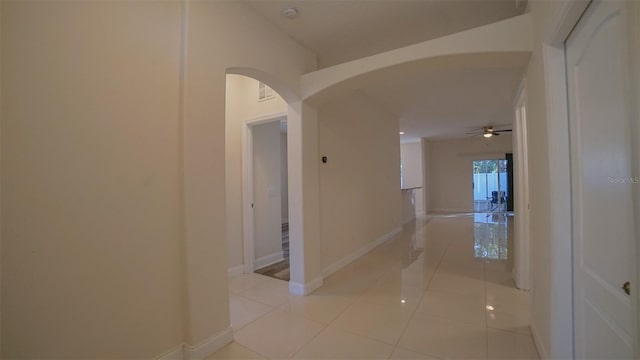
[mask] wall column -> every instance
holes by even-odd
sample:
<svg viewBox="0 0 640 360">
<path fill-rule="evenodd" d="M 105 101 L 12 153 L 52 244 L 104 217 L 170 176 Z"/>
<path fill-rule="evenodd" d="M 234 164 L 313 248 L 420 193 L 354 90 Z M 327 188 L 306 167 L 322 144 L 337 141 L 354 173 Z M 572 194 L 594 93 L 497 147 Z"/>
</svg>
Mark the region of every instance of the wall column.
<svg viewBox="0 0 640 360">
<path fill-rule="evenodd" d="M 305 102 L 289 103 L 288 116 L 288 157 L 289 197 L 290 247 L 290 267 L 291 277 L 289 288 L 291 293 L 301 295 L 307 295 L 322 285 L 320 236 L 319 177 L 318 163 L 320 159 L 318 147 L 318 134 L 317 111 L 314 107 Z"/>
</svg>

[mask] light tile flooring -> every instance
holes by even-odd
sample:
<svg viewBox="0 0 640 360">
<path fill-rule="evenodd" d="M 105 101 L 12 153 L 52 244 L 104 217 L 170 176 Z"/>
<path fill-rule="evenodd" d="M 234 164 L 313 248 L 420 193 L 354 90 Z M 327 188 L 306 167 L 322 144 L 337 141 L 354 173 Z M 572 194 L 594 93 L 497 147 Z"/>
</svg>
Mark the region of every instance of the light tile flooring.
<svg viewBox="0 0 640 360">
<path fill-rule="evenodd" d="M 511 231 L 512 218 L 495 214 L 462 214 L 458 215 L 438 215 L 407 224 L 400 235 L 364 256 L 325 280 L 323 287 L 306 297 L 289 295 L 286 282 L 254 274 L 237 276 L 230 281 L 231 322 L 235 332 L 235 342 L 214 354 L 209 359 L 456 359 L 538 359 L 529 328 L 529 293 L 515 289 L 511 276 L 513 249 Z"/>
</svg>

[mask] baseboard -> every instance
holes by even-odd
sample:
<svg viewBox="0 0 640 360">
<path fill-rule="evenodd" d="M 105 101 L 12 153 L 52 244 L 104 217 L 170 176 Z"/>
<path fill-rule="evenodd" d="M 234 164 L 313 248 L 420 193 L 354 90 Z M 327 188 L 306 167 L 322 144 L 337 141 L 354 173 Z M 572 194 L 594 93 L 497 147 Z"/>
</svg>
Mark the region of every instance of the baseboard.
<svg viewBox="0 0 640 360">
<path fill-rule="evenodd" d="M 402 227 L 398 227 L 374 241 L 369 243 L 355 251 L 349 255 L 326 267 L 322 271 L 322 276 L 326 278 L 337 271 L 341 269 L 350 263 L 359 258 L 380 245 L 392 238 L 398 234 L 402 231 Z"/>
<path fill-rule="evenodd" d="M 244 265 L 243 264 L 229 268 L 228 269 L 228 276 L 230 277 L 239 275 L 244 273 Z"/>
<path fill-rule="evenodd" d="M 184 360 L 184 344 L 179 344 L 178 346 L 157 358 L 157 360 Z"/>
<path fill-rule="evenodd" d="M 538 354 L 540 357 L 540 359 L 550 359 L 550 358 L 542 345 L 542 343 L 538 334 L 538 332 L 536 328 L 532 322 L 530 325 L 530 331 L 532 335 Z"/>
<path fill-rule="evenodd" d="M 224 347 L 233 341 L 233 331 L 231 327 L 228 328 L 214 335 L 195 346 L 191 346 L 183 343 L 157 358 L 157 360 L 203 360 Z"/>
<path fill-rule="evenodd" d="M 519 283 L 519 279 L 518 275 L 517 268 L 516 266 L 513 266 L 512 271 L 512 278 L 516 286 L 516 288 L 523 290 L 529 290 L 527 289 L 522 289 L 522 288 Z"/>
<path fill-rule="evenodd" d="M 256 259 L 254 263 L 254 269 L 259 269 L 273 264 L 281 261 L 284 260 L 284 254 L 282 250 L 279 251 Z"/>
<path fill-rule="evenodd" d="M 527 281 L 521 281 L 521 280 L 517 271 L 517 269 L 514 265 L 512 272 L 512 277 L 516 287 L 520 290 L 525 291 L 529 291 L 531 290 L 527 283 Z"/>
<path fill-rule="evenodd" d="M 185 360 L 203 360 L 224 347 L 233 341 L 233 331 L 231 327 L 228 328 L 214 335 L 195 346 L 185 345 Z"/>
<path fill-rule="evenodd" d="M 296 295 L 305 296 L 311 293 L 322 286 L 323 282 L 323 277 L 317 277 L 317 278 L 307 283 L 303 284 L 292 281 L 289 281 L 289 293 Z"/>
</svg>

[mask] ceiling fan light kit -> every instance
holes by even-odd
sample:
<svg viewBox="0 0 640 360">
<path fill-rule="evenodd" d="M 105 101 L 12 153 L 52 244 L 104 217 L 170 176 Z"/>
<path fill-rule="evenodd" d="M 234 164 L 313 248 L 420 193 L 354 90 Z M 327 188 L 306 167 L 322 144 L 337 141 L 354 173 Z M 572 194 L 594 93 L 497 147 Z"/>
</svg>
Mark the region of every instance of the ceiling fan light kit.
<svg viewBox="0 0 640 360">
<path fill-rule="evenodd" d="M 487 139 L 500 135 L 500 133 L 505 132 L 512 132 L 512 129 L 507 128 L 503 128 L 503 126 L 499 126 L 500 128 L 499 130 L 495 130 L 493 126 L 485 126 L 483 127 L 478 129 L 472 132 L 468 133 L 467 134 L 467 135 L 476 136 L 482 136 Z M 508 125 L 503 125 L 506 126 Z"/>
</svg>

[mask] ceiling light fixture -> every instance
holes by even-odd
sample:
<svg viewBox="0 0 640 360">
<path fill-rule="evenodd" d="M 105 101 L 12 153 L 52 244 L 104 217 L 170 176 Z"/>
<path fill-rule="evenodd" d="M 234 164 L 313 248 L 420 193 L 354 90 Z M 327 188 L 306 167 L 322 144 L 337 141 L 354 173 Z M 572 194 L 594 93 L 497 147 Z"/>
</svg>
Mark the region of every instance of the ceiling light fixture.
<svg viewBox="0 0 640 360">
<path fill-rule="evenodd" d="M 399 132 L 400 135 L 404 135 L 406 133 L 402 131 Z"/>
<path fill-rule="evenodd" d="M 490 132 L 486 132 L 482 135 L 486 138 L 491 138 L 493 135 L 494 134 Z"/>
<path fill-rule="evenodd" d="M 285 17 L 289 19 L 293 19 L 293 18 L 297 17 L 298 13 L 299 13 L 297 9 L 294 7 L 287 7 L 283 9 L 282 8 L 281 14 Z"/>
</svg>

